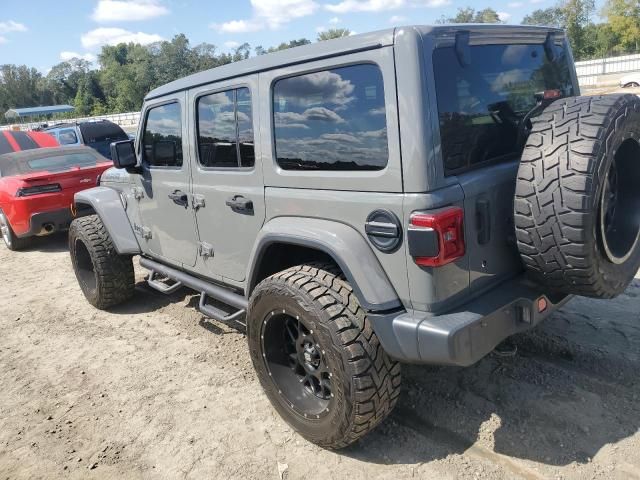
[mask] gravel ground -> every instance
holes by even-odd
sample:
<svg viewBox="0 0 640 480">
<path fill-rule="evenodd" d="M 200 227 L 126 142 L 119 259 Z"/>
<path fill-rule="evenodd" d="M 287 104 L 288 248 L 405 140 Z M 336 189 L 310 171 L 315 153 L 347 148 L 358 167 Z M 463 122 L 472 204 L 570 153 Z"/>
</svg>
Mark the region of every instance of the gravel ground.
<svg viewBox="0 0 640 480">
<path fill-rule="evenodd" d="M 82 296 L 71 269 L 65 240 L 62 236 L 39 240 L 31 250 L 16 253 L 0 248 L 0 478 L 187 478 L 298 479 L 302 478 L 397 479 L 542 479 L 615 479 L 640 478 L 640 377 L 640 278 L 616 301 L 573 300 L 539 328 L 516 338 L 519 353 L 510 359 L 491 355 L 468 369 L 404 366 L 404 389 L 397 409 L 383 425 L 359 443 L 338 453 L 322 450 L 299 437 L 273 412 L 253 373 L 242 330 L 213 322 L 196 312 L 197 299 L 184 290 L 166 298 L 144 286 L 144 271 L 138 270 L 136 299 L 108 313 L 91 308 Z"/>
</svg>

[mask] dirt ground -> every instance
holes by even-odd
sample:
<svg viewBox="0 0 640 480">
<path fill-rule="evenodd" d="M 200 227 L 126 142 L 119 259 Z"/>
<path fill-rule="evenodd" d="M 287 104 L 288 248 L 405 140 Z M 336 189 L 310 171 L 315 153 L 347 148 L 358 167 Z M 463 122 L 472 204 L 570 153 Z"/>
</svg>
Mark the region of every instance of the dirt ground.
<svg viewBox="0 0 640 480">
<path fill-rule="evenodd" d="M 597 301 L 577 298 L 533 332 L 517 337 L 518 355 L 507 359 L 493 354 L 468 369 L 404 366 L 404 387 L 397 409 L 381 427 L 356 445 L 337 453 L 320 449 L 299 437 L 276 415 L 261 390 L 252 369 L 242 330 L 209 321 L 194 309 L 197 299 L 184 290 L 166 298 L 144 286 L 144 272 L 139 269 L 136 300 L 107 313 L 95 310 L 84 300 L 71 270 L 64 236 L 42 239 L 29 251 L 14 253 L 0 247 L 0 478 L 134 478 L 351 479 L 541 479 L 640 479 L 640 278 L 616 301 Z"/>
</svg>

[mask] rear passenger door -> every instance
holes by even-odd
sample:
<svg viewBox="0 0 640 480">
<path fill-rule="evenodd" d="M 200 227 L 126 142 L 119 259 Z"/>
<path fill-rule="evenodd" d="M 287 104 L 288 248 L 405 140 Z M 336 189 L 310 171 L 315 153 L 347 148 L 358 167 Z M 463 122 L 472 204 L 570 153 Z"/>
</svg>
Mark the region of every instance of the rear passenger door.
<svg viewBox="0 0 640 480">
<path fill-rule="evenodd" d="M 141 165 L 141 173 L 134 176 L 136 185 L 134 195 L 139 206 L 142 225 L 134 225 L 135 232 L 150 253 L 171 263 L 192 266 L 196 263 L 197 240 L 194 214 L 190 204 L 190 166 L 189 157 L 184 140 L 187 136 L 187 127 L 185 102 L 186 94 L 183 92 L 147 105 L 142 118 L 143 123 L 137 146 Z"/>
<path fill-rule="evenodd" d="M 207 274 L 238 282 L 245 281 L 247 262 L 257 235 L 263 223 L 265 214 L 262 168 L 254 139 L 257 131 L 254 127 L 254 107 L 257 102 L 257 75 L 234 82 L 226 82 L 199 88 L 189 92 L 189 103 L 194 112 L 195 126 L 192 154 L 195 159 L 192 173 L 194 202 L 199 239 L 199 253 L 203 260 L 201 269 Z"/>
</svg>

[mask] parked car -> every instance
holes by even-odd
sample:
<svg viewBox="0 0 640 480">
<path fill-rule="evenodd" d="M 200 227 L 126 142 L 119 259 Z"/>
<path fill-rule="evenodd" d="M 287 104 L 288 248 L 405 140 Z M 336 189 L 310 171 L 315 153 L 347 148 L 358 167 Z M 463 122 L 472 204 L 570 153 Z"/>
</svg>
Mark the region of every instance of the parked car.
<svg viewBox="0 0 640 480">
<path fill-rule="evenodd" d="M 60 124 L 44 129 L 45 132 L 55 136 L 59 143 L 64 146 L 81 145 L 83 144 L 95 149 L 104 157 L 111 159 L 110 144 L 117 141 L 126 140 L 129 138 L 122 128 L 113 122 L 106 120 L 99 121 L 87 121 L 87 122 Z"/>
<path fill-rule="evenodd" d="M 111 161 L 103 157 L 88 146 L 72 147 L 43 148 L 0 155 L 0 229 L 5 245 L 12 250 L 19 250 L 28 246 L 33 236 L 45 236 L 68 228 L 72 218 L 71 208 L 74 194 L 82 190 L 96 186 L 100 174 L 113 165 Z"/>
<path fill-rule="evenodd" d="M 543 27 L 492 25 L 445 25 L 398 28 L 308 45 L 215 68 L 160 86 L 145 97 L 137 140 L 112 143 L 115 168 L 105 172 L 100 186 L 75 194 L 76 217 L 69 232 L 70 256 L 81 290 L 91 304 L 104 310 L 135 296 L 132 256 L 149 272 L 148 285 L 166 294 L 185 286 L 200 293 L 199 311 L 218 322 L 245 322 L 249 351 L 260 382 L 277 412 L 308 440 L 329 448 L 341 448 L 361 438 L 390 413 L 400 393 L 400 362 L 466 366 L 478 361 L 509 336 L 536 326 L 576 294 L 609 299 L 626 289 L 640 266 L 640 99 L 634 95 L 581 97 L 567 36 L 560 30 Z"/>
<path fill-rule="evenodd" d="M 640 72 L 637 72 L 623 76 L 620 80 L 620 86 L 623 87 L 640 87 Z"/>
<path fill-rule="evenodd" d="M 49 147 L 54 147 L 59 145 L 56 139 L 50 134 L 38 132 L 27 132 L 11 130 L 0 131 L 0 155 L 13 152 L 38 148 Z"/>
</svg>

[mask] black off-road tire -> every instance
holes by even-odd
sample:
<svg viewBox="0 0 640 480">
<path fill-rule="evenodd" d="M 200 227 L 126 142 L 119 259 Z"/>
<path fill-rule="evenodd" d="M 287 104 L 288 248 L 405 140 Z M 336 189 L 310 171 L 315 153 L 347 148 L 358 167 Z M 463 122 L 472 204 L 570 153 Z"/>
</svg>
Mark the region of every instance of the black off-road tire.
<svg viewBox="0 0 640 480">
<path fill-rule="evenodd" d="M 374 428 L 392 411 L 400 393 L 400 364 L 389 357 L 383 349 L 352 289 L 334 264 L 312 263 L 293 267 L 273 275 L 260 283 L 250 297 L 247 319 L 247 331 L 251 357 L 262 387 L 279 414 L 306 439 L 325 448 L 338 449 L 355 442 Z M 297 316 L 315 338 L 330 375 L 331 396 L 326 402 L 326 410 L 313 412 L 295 406 L 276 380 L 275 366 L 268 361 L 276 351 L 285 348 L 277 342 L 266 343 L 265 336 L 272 339 L 275 326 L 271 326 L 279 316 L 293 319 Z M 300 396 L 313 395 L 309 390 L 303 391 L 304 386 L 300 383 Z"/>
<path fill-rule="evenodd" d="M 115 249 L 110 236 L 100 218 L 96 215 L 92 215 L 75 219 L 71 224 L 69 232 L 69 246 L 73 267 L 80 286 L 87 300 L 95 307 L 99 309 L 106 309 L 126 301 L 133 296 L 135 283 L 134 271 L 132 257 L 128 255 L 119 255 Z"/>
<path fill-rule="evenodd" d="M 537 281 L 558 291 L 597 298 L 611 298 L 624 291 L 640 267 L 640 161 L 640 99 L 634 95 L 606 95 L 591 97 L 579 97 L 557 100 L 532 121 L 532 128 L 519 167 L 514 205 L 517 242 L 521 257 L 527 269 Z"/>
<path fill-rule="evenodd" d="M 9 250 L 16 251 L 22 250 L 29 247 L 32 243 L 32 237 L 27 237 L 21 238 L 16 235 L 13 230 L 8 220 L 4 215 L 5 214 L 0 210 L 0 227 L 2 230 L 0 234 L 1 235 L 5 245 Z"/>
</svg>

